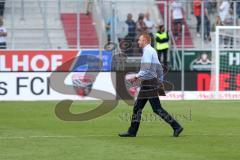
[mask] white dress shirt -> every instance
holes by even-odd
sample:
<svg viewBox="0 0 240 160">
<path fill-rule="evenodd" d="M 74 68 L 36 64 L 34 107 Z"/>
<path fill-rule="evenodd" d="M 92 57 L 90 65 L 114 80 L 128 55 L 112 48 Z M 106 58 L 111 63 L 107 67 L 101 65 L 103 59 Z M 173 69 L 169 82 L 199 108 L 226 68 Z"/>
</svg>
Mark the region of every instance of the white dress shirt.
<svg viewBox="0 0 240 160">
<path fill-rule="evenodd" d="M 162 81 L 163 79 L 163 70 L 162 66 L 159 61 L 158 58 L 158 56 L 156 50 L 149 44 L 143 48 L 143 55 L 141 59 L 141 68 L 137 75 L 137 77 L 141 79 L 142 80 L 147 80 L 151 79 L 156 78 Z"/>
</svg>

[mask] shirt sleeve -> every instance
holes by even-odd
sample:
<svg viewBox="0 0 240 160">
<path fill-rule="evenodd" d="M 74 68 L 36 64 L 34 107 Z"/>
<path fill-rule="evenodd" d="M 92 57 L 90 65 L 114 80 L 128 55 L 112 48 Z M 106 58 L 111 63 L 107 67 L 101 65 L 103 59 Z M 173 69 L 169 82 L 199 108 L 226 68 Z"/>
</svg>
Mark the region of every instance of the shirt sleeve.
<svg viewBox="0 0 240 160">
<path fill-rule="evenodd" d="M 137 77 L 141 79 L 141 78 L 145 77 L 148 73 L 148 71 L 150 68 L 152 60 L 152 54 L 150 53 L 144 53 L 143 57 L 142 58 L 141 64 L 141 68 L 137 75 Z"/>
<path fill-rule="evenodd" d="M 157 78 L 162 82 L 164 79 L 163 69 L 160 63 L 158 67 L 157 68 L 157 72 L 156 70 L 157 73 L 158 78 L 157 76 Z"/>
</svg>

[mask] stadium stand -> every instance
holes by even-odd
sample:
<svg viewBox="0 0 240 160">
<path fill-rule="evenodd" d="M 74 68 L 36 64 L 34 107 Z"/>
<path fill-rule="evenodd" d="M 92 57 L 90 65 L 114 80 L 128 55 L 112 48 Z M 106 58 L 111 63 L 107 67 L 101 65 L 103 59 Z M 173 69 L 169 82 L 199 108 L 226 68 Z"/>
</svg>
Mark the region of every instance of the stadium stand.
<svg viewBox="0 0 240 160">
<path fill-rule="evenodd" d="M 5 13 L 4 17 L 5 21 L 5 26 L 8 31 L 7 43 L 9 49 L 40 49 L 67 48 L 67 44 L 65 38 L 61 21 L 59 19 L 58 8 L 58 4 L 54 1 L 21 1 L 15 0 L 17 1 L 6 1 L 5 8 Z"/>
<path fill-rule="evenodd" d="M 184 20 L 184 22 L 183 20 L 185 27 L 185 36 L 184 43 L 185 41 L 184 46 L 187 48 L 193 48 L 194 46 L 193 47 L 193 42 L 190 30 L 188 26 L 188 22 L 187 24 L 185 17 Z M 164 15 L 164 5 L 162 4 L 157 4 L 159 11 L 162 14 L 160 15 Z M 181 38 L 177 39 L 175 42 L 177 47 L 179 48 L 183 45 L 182 44 Z M 167 23 L 169 23 L 169 19 L 171 19 L 171 24 L 172 24 L 171 26 L 175 25 L 173 23 L 173 21 L 169 14 L 167 14 Z M 171 5 L 172 0 L 167 0 L 163 2 L 167 2 L 167 5 Z M 169 8 L 167 8 L 167 13 L 169 13 Z M 159 1 L 156 2 L 162 2 L 161 0 Z M 185 14 L 184 17 L 186 16 Z"/>
<path fill-rule="evenodd" d="M 83 13 L 81 13 L 79 23 L 80 23 L 79 27 L 80 29 L 79 34 L 80 32 L 80 46 L 82 46 L 82 48 L 97 48 L 98 44 L 98 39 L 95 27 L 93 24 L 92 14 L 89 14 L 87 15 Z M 61 20 L 63 24 L 64 30 L 69 48 L 76 48 L 77 46 L 77 14 L 75 13 L 61 13 Z"/>
<path fill-rule="evenodd" d="M 127 13 L 131 13 L 133 15 L 133 19 L 136 23 L 139 14 L 142 13 L 150 12 L 151 19 L 155 24 L 164 23 L 163 17 L 167 17 L 166 22 L 171 21 L 171 26 L 173 26 L 172 19 L 169 14 L 169 7 L 172 0 L 142 0 L 114 1 L 110 1 L 94 0 L 94 6 L 91 6 L 92 13 L 85 15 L 86 10 L 85 1 L 72 1 L 60 0 L 42 1 L 26 0 L 22 1 L 17 0 L 5 1 L 4 24 L 8 32 L 7 43 L 9 49 L 49 49 L 60 48 L 64 49 L 71 48 L 75 48 L 81 46 L 81 48 L 98 48 L 105 45 L 107 37 L 105 28 L 107 20 L 114 12 L 117 20 L 116 29 L 126 20 Z M 179 0 L 183 5 L 185 17 L 184 19 L 185 29 L 185 48 L 196 48 L 200 49 L 205 48 L 211 48 L 212 43 L 210 43 L 202 38 L 196 36 L 196 19 L 192 12 L 192 4 L 185 0 Z M 214 38 L 215 19 L 218 13 L 218 8 L 215 8 L 210 15 L 211 31 L 211 38 Z M 79 35 L 77 35 L 77 22 L 76 18 L 77 13 L 80 13 L 79 28 L 80 28 Z M 172 48 L 181 48 L 181 37 L 175 41 L 176 47 Z M 164 6 L 158 2 L 166 3 L 167 12 L 164 12 Z M 117 36 L 113 42 L 118 43 Z M 79 46 L 77 45 L 78 37 L 80 42 Z M 236 9 L 240 8 L 239 5 L 235 5 Z M 115 33 L 116 37 L 119 33 Z M 236 15 L 234 10 L 234 17 Z"/>
</svg>

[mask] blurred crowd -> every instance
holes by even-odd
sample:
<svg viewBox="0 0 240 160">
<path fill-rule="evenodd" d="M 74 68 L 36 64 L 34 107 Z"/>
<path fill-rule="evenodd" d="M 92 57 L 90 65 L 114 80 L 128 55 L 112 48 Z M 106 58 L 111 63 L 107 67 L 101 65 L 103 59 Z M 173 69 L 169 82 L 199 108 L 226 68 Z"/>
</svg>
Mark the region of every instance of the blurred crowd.
<svg viewBox="0 0 240 160">
<path fill-rule="evenodd" d="M 196 36 L 200 38 L 202 33 L 204 35 L 203 39 L 206 40 L 211 41 L 211 39 L 210 32 L 214 32 L 215 30 L 215 26 L 225 26 L 240 25 L 240 1 L 236 0 L 193 0 L 192 3 L 188 1 L 187 3 L 191 3 L 192 12 L 191 13 L 195 16 L 196 20 Z M 174 23 L 173 30 L 174 35 L 175 39 L 178 39 L 179 33 L 181 33 L 181 26 L 186 18 L 185 16 L 186 16 L 183 6 L 186 1 L 177 0 L 173 0 L 171 5 L 172 13 L 172 18 Z M 202 28 L 202 23 L 204 27 Z"/>
<path fill-rule="evenodd" d="M 206 41 L 211 41 L 211 35 L 210 33 L 215 31 L 215 25 L 227 26 L 236 25 L 240 25 L 240 1 L 236 0 L 195 0 L 191 1 L 181 0 L 172 0 L 170 4 L 169 4 L 171 11 L 172 27 L 165 30 L 172 31 L 174 40 L 181 38 L 182 28 L 182 24 L 187 23 L 195 23 L 196 29 L 197 30 L 193 32 L 193 36 L 200 37 L 203 35 L 202 39 Z M 120 25 L 120 23 L 117 23 L 117 28 L 120 28 L 119 34 L 117 34 L 119 42 L 124 39 L 129 42 L 134 42 L 137 38 L 140 33 L 144 32 L 148 32 L 152 38 L 152 46 L 154 46 L 156 41 L 156 33 L 159 29 L 160 25 L 165 25 L 163 24 L 155 24 L 151 17 L 149 12 L 145 13 L 139 13 L 137 20 L 133 20 L 133 17 L 131 13 L 128 13 L 126 19 L 125 24 Z M 107 20 L 107 28 L 106 26 L 108 37 L 108 42 L 112 41 L 111 29 L 111 25 L 113 22 L 114 17 L 112 17 Z M 195 20 L 190 22 L 186 20 L 186 16 L 190 16 L 186 12 L 185 7 L 186 3 L 190 3 L 191 7 L 191 16 L 196 18 L 196 22 Z M 134 53 L 133 51 L 129 51 L 128 55 Z"/>
<path fill-rule="evenodd" d="M 137 44 L 137 39 L 140 34 L 144 32 L 145 32 L 149 33 L 152 38 L 152 42 L 151 45 L 154 46 L 154 42 L 155 42 L 154 38 L 154 34 L 157 29 L 159 26 L 155 24 L 153 20 L 151 19 L 149 11 L 145 13 L 139 13 L 137 20 L 138 21 L 133 20 L 133 15 L 130 13 L 127 14 L 126 19 L 123 23 L 117 23 L 117 27 L 118 31 L 116 31 L 117 38 L 119 43 L 122 44 L 121 47 L 124 51 L 126 51 L 129 56 L 133 55 L 135 53 L 140 53 L 140 49 Z M 106 23 L 107 38 L 109 42 L 113 41 L 112 31 L 112 27 L 114 22 L 114 17 L 109 17 Z M 123 42 L 125 43 L 120 43 Z"/>
<path fill-rule="evenodd" d="M 215 26 L 225 26 L 240 25 L 240 1 L 236 0 L 193 0 L 191 4 L 192 8 L 192 13 L 196 18 L 196 36 L 199 37 L 201 36 L 201 27 L 203 23 L 203 30 L 204 40 L 206 40 L 211 41 L 210 32 L 214 32 L 215 30 Z M 173 0 L 172 4 L 173 16 L 174 23 L 177 24 L 177 23 L 182 24 L 184 17 L 183 2 L 179 0 Z M 174 32 L 176 37 L 179 35 L 175 34 L 180 32 L 176 29 L 174 29 Z"/>
</svg>

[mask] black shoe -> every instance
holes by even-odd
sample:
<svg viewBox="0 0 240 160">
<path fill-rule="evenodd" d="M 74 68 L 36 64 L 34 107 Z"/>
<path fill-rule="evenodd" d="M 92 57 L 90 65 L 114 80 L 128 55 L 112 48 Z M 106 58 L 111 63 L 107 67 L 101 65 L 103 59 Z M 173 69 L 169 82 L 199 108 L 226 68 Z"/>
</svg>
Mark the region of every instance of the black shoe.
<svg viewBox="0 0 240 160">
<path fill-rule="evenodd" d="M 124 132 L 126 133 L 120 133 L 119 136 L 122 137 L 136 137 L 136 135 L 135 134 L 131 134 L 128 132 Z"/>
<path fill-rule="evenodd" d="M 175 130 L 174 131 L 173 137 L 174 135 L 174 137 L 178 137 L 183 130 L 183 128 L 181 127 L 179 128 Z"/>
</svg>

